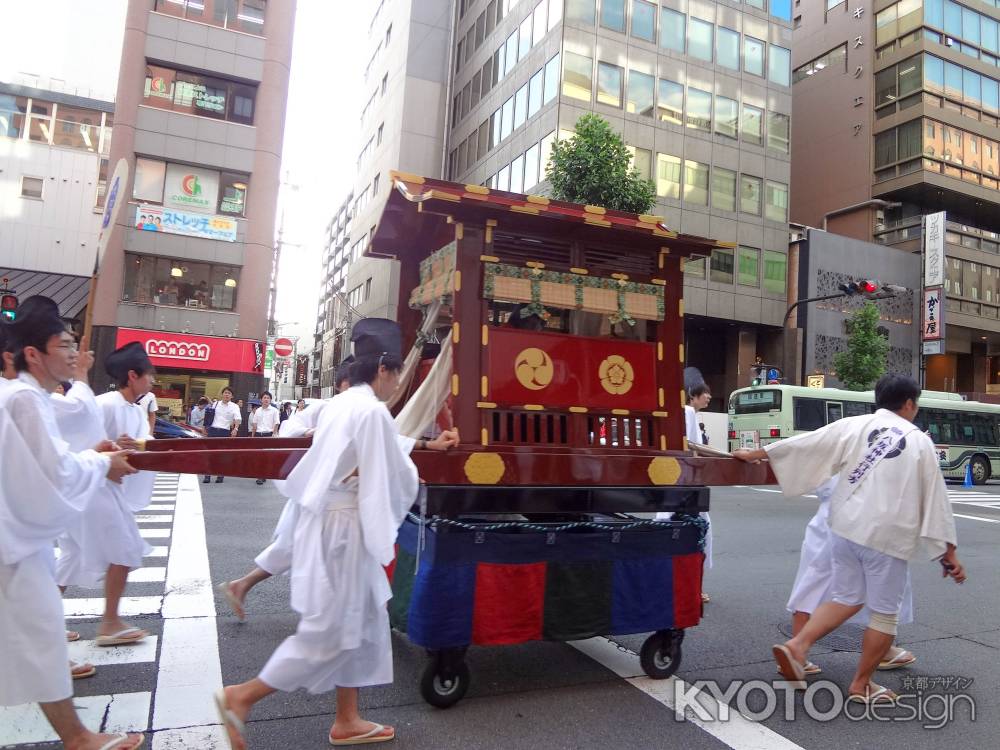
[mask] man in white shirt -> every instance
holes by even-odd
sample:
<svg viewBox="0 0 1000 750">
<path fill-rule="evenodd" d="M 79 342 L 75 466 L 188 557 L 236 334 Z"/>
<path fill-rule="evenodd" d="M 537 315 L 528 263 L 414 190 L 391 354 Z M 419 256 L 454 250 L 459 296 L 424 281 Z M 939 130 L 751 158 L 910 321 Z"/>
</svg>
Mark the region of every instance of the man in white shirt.
<svg viewBox="0 0 1000 750">
<path fill-rule="evenodd" d="M 221 391 L 221 400 L 214 402 L 214 417 L 212 423 L 207 426 L 208 437 L 236 437 L 242 418 L 239 407 L 232 401 L 233 391 L 227 386 Z M 205 475 L 202 483 L 209 483 L 211 479 L 210 475 Z M 222 483 L 225 479 L 221 476 L 216 476 L 216 483 Z"/>
<path fill-rule="evenodd" d="M 272 398 L 270 392 L 264 392 L 261 398 L 261 404 L 252 414 L 250 420 L 250 437 L 272 437 L 277 435 L 277 429 L 280 419 L 280 411 L 271 404 Z M 256 484 L 264 485 L 265 479 L 257 479 Z"/>
<path fill-rule="evenodd" d="M 151 435 L 154 433 L 156 417 L 158 409 L 158 405 L 154 392 L 150 391 L 135 402 L 142 407 L 147 414 L 149 422 L 149 431 Z"/>
<path fill-rule="evenodd" d="M 966 573 L 955 553 L 957 542 L 952 512 L 933 443 L 913 423 L 918 411 L 919 386 L 908 376 L 886 375 L 875 385 L 876 414 L 841 419 L 817 430 L 773 443 L 762 450 L 737 450 L 733 456 L 750 462 L 767 458 L 785 495 L 800 496 L 834 475 L 839 479 L 830 499 L 829 526 L 831 534 L 832 576 L 830 599 L 818 606 L 804 626 L 790 641 L 772 647 L 780 671 L 787 680 L 802 684 L 810 648 L 819 639 L 841 625 L 867 605 L 871 615 L 862 645 L 862 654 L 849 689 L 849 702 L 892 704 L 898 697 L 889 689 L 871 682 L 872 676 L 894 641 L 908 578 L 908 561 L 921 557 L 940 560 L 945 575 L 964 583 Z"/>
</svg>

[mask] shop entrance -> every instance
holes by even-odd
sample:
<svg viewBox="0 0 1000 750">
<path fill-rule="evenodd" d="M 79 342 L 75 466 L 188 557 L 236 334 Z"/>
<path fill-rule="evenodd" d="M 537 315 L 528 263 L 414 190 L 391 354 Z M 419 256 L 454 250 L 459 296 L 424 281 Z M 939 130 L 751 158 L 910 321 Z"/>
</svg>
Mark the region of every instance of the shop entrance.
<svg viewBox="0 0 1000 750">
<path fill-rule="evenodd" d="M 159 407 L 159 414 L 176 421 L 186 421 L 191 408 L 203 395 L 213 401 L 221 397 L 221 390 L 229 384 L 231 379 L 228 375 L 220 377 L 209 374 L 191 374 L 158 370 L 155 377 L 156 383 L 153 388 Z"/>
</svg>

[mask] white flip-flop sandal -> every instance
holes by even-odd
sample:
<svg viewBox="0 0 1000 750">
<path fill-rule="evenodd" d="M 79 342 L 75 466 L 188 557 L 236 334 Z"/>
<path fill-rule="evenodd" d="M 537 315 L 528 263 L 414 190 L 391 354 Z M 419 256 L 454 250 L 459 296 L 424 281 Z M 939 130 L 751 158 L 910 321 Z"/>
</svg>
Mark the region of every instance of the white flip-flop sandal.
<svg viewBox="0 0 1000 750">
<path fill-rule="evenodd" d="M 213 697 L 220 720 L 226 732 L 226 740 L 230 750 L 236 750 L 234 746 L 228 732 L 230 728 L 236 731 L 241 739 L 245 739 L 246 728 L 245 722 L 235 715 L 228 707 L 224 689 L 219 689 L 213 695 Z"/>
<path fill-rule="evenodd" d="M 780 673 L 793 687 L 803 689 L 806 687 L 804 667 L 792 655 L 789 649 L 784 644 L 777 644 L 772 647 L 772 652 Z"/>
<path fill-rule="evenodd" d="M 375 723 L 373 728 L 366 733 L 347 738 L 339 739 L 335 739 L 330 734 L 329 739 L 331 746 L 349 746 L 387 742 L 395 739 L 395 730 L 389 735 L 382 736 L 382 732 L 386 731 L 386 726 L 381 724 Z"/>
<path fill-rule="evenodd" d="M 916 658 L 912 653 L 904 649 L 897 653 L 893 658 L 881 661 L 876 669 L 886 671 L 907 667 L 916 662 Z"/>
<path fill-rule="evenodd" d="M 121 744 L 129 740 L 128 734 L 120 734 L 100 748 L 98 750 L 117 750 Z M 140 734 L 140 740 L 138 744 L 134 746 L 134 749 L 141 748 L 145 741 L 145 737 Z"/>
<path fill-rule="evenodd" d="M 100 647 L 104 647 L 133 644 L 141 641 L 148 637 L 149 633 L 143 629 L 133 626 L 128 627 L 111 635 L 98 635 L 95 640 L 95 644 Z"/>
<path fill-rule="evenodd" d="M 245 618 L 245 610 L 243 606 L 236 596 L 230 590 L 230 582 L 226 581 L 218 585 L 216 589 L 228 603 L 236 617 L 242 622 Z"/>
</svg>

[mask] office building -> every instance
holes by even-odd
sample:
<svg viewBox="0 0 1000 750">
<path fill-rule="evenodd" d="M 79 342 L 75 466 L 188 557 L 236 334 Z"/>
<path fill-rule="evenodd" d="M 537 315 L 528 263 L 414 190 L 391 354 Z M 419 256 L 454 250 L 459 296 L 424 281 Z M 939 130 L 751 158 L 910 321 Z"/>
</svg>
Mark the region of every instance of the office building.
<svg viewBox="0 0 1000 750">
<path fill-rule="evenodd" d="M 131 170 L 123 205 L 100 274 L 94 315 L 97 356 L 131 341 L 142 341 L 158 368 L 158 401 L 174 417 L 201 395 L 215 396 L 229 383 L 241 399 L 255 398 L 262 389 L 270 282 L 275 246 L 274 229 L 295 9 L 295 0 L 129 0 L 117 95 L 115 134 L 110 153 L 111 166 L 124 158 Z M 94 375 L 99 388 L 107 385 L 98 373 Z"/>
<path fill-rule="evenodd" d="M 923 217 L 945 211 L 944 352 L 923 357 L 925 387 L 971 394 L 1000 393 L 1000 131 L 997 124 L 1000 117 L 1000 10 L 991 3 L 957 3 L 950 0 L 905 0 L 898 2 L 814 4 L 795 6 L 793 60 L 794 108 L 792 202 L 793 221 L 884 244 L 906 253 L 921 252 Z"/>
<path fill-rule="evenodd" d="M 442 131 L 411 141 L 398 162 L 382 159 L 378 144 L 382 120 L 376 116 L 372 145 L 379 167 L 373 199 L 355 190 L 356 202 L 376 201 L 364 220 L 354 219 L 354 242 L 367 237 L 384 201 L 388 168 L 523 193 L 546 193 L 545 166 L 555 138 L 569 136 L 581 114 L 594 111 L 609 121 L 633 150 L 638 171 L 656 183 L 657 202 L 652 211 L 671 229 L 733 244 L 687 266 L 685 298 L 688 363 L 699 367 L 718 394 L 746 384 L 755 355 L 779 357 L 782 320 L 786 306 L 791 62 L 791 0 L 734 2 L 597 0 L 457 0 L 432 33 L 444 36 L 452 23 L 450 55 L 439 89 L 447 89 L 447 100 L 439 103 L 436 77 L 433 97 L 420 96 L 424 124 L 443 114 Z M 371 284 L 376 304 L 361 300 L 364 314 L 394 314 L 398 280 L 390 275 Z M 367 260 L 350 265 L 348 289 L 367 283 L 370 267 Z M 385 3 L 401 15 L 424 3 Z M 436 159 L 443 135 L 446 156 L 440 167 Z M 374 86 L 374 107 L 379 107 L 381 86 Z M 368 79 L 379 81 L 380 68 Z M 422 90 L 432 85 L 420 78 Z"/>
</svg>

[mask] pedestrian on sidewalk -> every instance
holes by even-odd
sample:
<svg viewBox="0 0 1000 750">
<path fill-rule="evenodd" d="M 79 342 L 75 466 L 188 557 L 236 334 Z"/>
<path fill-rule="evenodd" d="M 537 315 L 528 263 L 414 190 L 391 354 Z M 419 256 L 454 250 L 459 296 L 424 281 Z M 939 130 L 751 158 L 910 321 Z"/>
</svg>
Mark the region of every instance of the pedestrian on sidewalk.
<svg viewBox="0 0 1000 750">
<path fill-rule="evenodd" d="M 80 524 L 67 535 L 74 542 L 60 558 L 56 570 L 56 581 L 63 590 L 69 586 L 95 588 L 103 585 L 105 600 L 104 612 L 97 630 L 96 645 L 104 647 L 136 644 L 148 637 L 149 633 L 122 620 L 119 611 L 129 572 L 142 566 L 142 559 L 152 550 L 140 533 L 134 514 L 147 507 L 151 499 L 155 473 L 140 472 L 117 483 L 107 482 L 98 490 L 91 505 L 82 515 Z M 152 386 L 155 370 L 141 343 L 131 342 L 109 354 L 105 361 L 105 369 L 118 389 L 96 397 L 103 435 L 123 448 L 138 449 L 150 438 L 147 415 L 139 401 Z"/>
<path fill-rule="evenodd" d="M 236 437 L 238 429 L 242 421 L 242 417 L 239 407 L 232 401 L 233 391 L 229 386 L 225 386 L 222 390 L 220 399 L 213 404 L 211 424 L 207 426 L 208 437 Z M 205 475 L 202 483 L 209 483 L 211 479 L 210 475 Z M 216 483 L 222 483 L 225 479 L 221 475 L 216 477 Z"/>
<path fill-rule="evenodd" d="M 395 738 L 394 728 L 363 720 L 358 713 L 358 688 L 392 682 L 392 649 L 386 603 L 392 595 L 384 569 L 394 558 L 396 533 L 416 497 L 419 485 L 416 469 L 383 402 L 396 390 L 402 365 L 399 327 L 390 320 L 367 318 L 355 325 L 352 335 L 357 361 L 351 366 L 351 388 L 325 405 L 312 446 L 287 479 L 284 492 L 298 501 L 299 511 L 295 529 L 296 550 L 292 560 L 292 606 L 301 616 L 296 632 L 280 645 L 257 678 L 220 690 L 215 699 L 232 748 L 246 749 L 245 722 L 254 704 L 277 690 L 290 692 L 303 687 L 315 694 L 336 690 L 336 718 L 327 738 L 333 745 L 383 742 Z"/>
<path fill-rule="evenodd" d="M 767 457 L 785 495 L 800 496 L 835 475 L 839 480 L 830 500 L 829 527 L 831 531 L 832 577 L 830 600 L 820 605 L 795 637 L 772 648 L 780 673 L 801 686 L 811 646 L 868 605 L 872 615 L 863 639 L 861 656 L 849 689 L 849 702 L 894 704 L 898 695 L 871 680 L 876 668 L 883 661 L 896 636 L 910 560 L 925 556 L 942 562 L 943 574 L 962 584 L 967 576 L 956 554 L 956 534 L 952 512 L 933 443 L 912 423 L 918 412 L 919 386 L 908 376 L 886 375 L 875 385 L 876 414 L 841 419 L 818 430 L 782 440 L 756 450 L 737 450 L 735 457 L 754 462 Z"/>
<path fill-rule="evenodd" d="M 86 509 L 105 480 L 117 481 L 136 471 L 126 462 L 127 451 L 121 451 L 109 440 L 83 452 L 71 452 L 60 434 L 50 396 L 58 383 L 72 379 L 78 356 L 77 345 L 60 318 L 57 305 L 46 297 L 33 297 L 21 303 L 16 324 L 3 328 L 18 378 L 0 384 L 0 477 L 0 515 L 5 520 L 0 526 L 0 661 L 7 679 L 0 680 L 0 706 L 37 703 L 67 750 L 131 750 L 144 744 L 142 734 L 116 735 L 91 732 L 82 724 L 74 707 L 62 603 L 54 578 L 55 563 L 53 542 Z"/>
<path fill-rule="evenodd" d="M 271 404 L 272 397 L 270 392 L 264 392 L 261 398 L 261 405 L 255 409 L 250 418 L 251 437 L 272 437 L 277 435 L 280 418 L 279 410 Z M 266 481 L 261 478 L 256 480 L 256 485 L 263 485 Z"/>
<path fill-rule="evenodd" d="M 209 401 L 206 397 L 202 396 L 191 410 L 190 414 L 189 423 L 191 427 L 204 435 L 207 434 L 205 427 L 205 416 Z"/>
</svg>

